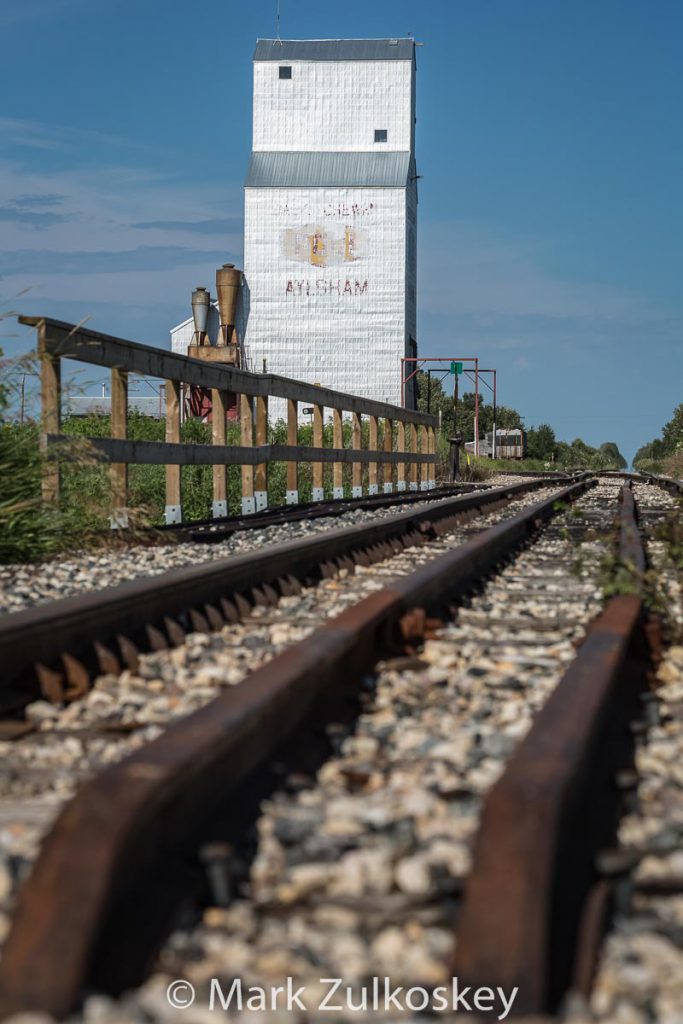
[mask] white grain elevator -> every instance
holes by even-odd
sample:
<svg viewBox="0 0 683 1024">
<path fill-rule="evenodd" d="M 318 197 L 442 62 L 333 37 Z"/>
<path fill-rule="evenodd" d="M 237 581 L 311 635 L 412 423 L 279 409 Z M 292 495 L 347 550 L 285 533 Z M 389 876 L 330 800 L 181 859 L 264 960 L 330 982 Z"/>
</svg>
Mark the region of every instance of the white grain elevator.
<svg viewBox="0 0 683 1024">
<path fill-rule="evenodd" d="M 415 165 L 415 44 L 411 38 L 371 40 L 258 40 L 253 63 L 253 145 L 245 188 L 245 236 L 242 334 L 248 369 L 274 373 L 399 405 L 401 392 L 401 357 L 416 355 L 416 253 L 417 179 Z M 407 389 L 406 405 L 413 406 L 413 390 Z"/>
</svg>

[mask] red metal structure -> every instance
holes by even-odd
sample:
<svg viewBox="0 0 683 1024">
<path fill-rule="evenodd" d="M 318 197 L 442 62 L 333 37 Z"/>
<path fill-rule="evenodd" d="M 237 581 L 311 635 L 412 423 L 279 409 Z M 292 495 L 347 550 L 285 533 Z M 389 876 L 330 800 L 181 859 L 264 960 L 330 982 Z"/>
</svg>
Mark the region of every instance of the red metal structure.
<svg viewBox="0 0 683 1024">
<path fill-rule="evenodd" d="M 474 375 L 475 393 L 475 406 L 474 429 L 475 455 L 479 455 L 479 378 L 480 374 L 478 357 L 437 357 L 424 356 L 420 357 L 401 357 L 401 404 L 405 408 L 405 385 L 422 369 L 426 363 L 446 363 L 457 362 L 474 364 L 473 369 L 463 369 L 469 376 Z"/>
</svg>

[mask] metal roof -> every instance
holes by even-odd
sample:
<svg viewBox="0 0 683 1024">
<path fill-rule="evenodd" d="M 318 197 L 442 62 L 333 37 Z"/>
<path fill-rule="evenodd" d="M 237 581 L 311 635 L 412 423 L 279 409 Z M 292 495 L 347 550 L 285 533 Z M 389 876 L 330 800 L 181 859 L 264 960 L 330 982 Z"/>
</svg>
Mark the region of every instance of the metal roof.
<svg viewBox="0 0 683 1024">
<path fill-rule="evenodd" d="M 413 60 L 415 43 L 411 37 L 399 39 L 352 39 L 298 40 L 258 39 L 253 57 L 254 61 L 273 61 L 277 62 L 306 61 Z"/>
<path fill-rule="evenodd" d="M 405 151 L 361 152 L 282 152 L 258 151 L 251 154 L 245 187 L 318 187 L 333 186 L 406 187 L 410 172 L 410 153 Z"/>
</svg>

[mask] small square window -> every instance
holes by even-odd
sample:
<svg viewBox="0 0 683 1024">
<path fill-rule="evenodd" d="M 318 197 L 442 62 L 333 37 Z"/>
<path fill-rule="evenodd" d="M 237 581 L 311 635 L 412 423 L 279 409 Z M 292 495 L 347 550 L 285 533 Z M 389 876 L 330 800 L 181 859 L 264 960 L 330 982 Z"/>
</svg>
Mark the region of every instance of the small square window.
<svg viewBox="0 0 683 1024">
<path fill-rule="evenodd" d="M 286 79 L 288 80 L 292 78 L 292 66 L 279 66 L 279 79 Z"/>
<path fill-rule="evenodd" d="M 375 129 L 374 134 L 374 139 L 375 143 L 380 142 L 387 142 L 388 133 L 386 129 Z"/>
</svg>

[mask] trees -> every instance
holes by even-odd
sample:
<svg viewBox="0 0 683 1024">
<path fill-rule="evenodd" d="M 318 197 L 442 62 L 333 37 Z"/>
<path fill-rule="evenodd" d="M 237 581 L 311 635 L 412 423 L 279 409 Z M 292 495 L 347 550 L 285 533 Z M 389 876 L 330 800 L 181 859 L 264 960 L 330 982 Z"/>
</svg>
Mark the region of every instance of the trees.
<svg viewBox="0 0 683 1024">
<path fill-rule="evenodd" d="M 673 454 L 679 451 L 683 450 L 683 404 L 679 404 L 675 409 L 671 419 L 666 423 L 662 431 L 662 439 L 667 454 Z"/>
<path fill-rule="evenodd" d="M 552 427 L 547 424 L 542 424 L 535 428 L 531 427 L 527 433 L 527 453 L 530 458 L 542 459 L 546 461 L 555 460 L 557 444 L 555 434 Z"/>
<path fill-rule="evenodd" d="M 615 442 L 606 442 L 601 445 L 599 450 L 603 455 L 606 461 L 619 470 L 627 468 L 627 461 L 620 452 Z"/>
<path fill-rule="evenodd" d="M 571 444 L 557 440 L 554 429 L 548 423 L 542 423 L 537 426 L 531 426 L 526 432 L 527 457 L 545 463 L 552 462 L 564 468 L 609 469 L 619 470 L 625 468 L 627 464 L 615 442 L 608 441 L 596 449 L 577 437 Z M 449 437 L 453 430 L 453 377 L 448 374 L 442 382 L 436 375 L 432 375 L 430 393 L 430 412 L 441 416 L 442 430 Z M 467 442 L 474 439 L 475 396 L 470 390 L 459 396 L 457 415 L 457 431 Z M 522 418 L 517 410 L 511 407 L 498 406 L 496 412 L 496 428 L 501 429 L 523 428 Z M 493 430 L 493 407 L 480 393 L 479 400 L 479 433 L 481 438 Z M 428 374 L 418 370 L 418 409 L 427 412 Z M 671 433 L 679 437 L 683 449 L 683 404 L 677 411 L 678 417 L 675 425 L 671 427 Z"/>
<path fill-rule="evenodd" d="M 670 419 L 663 427 L 660 438 L 655 439 L 642 446 L 637 452 L 633 460 L 634 467 L 659 472 L 668 470 L 677 475 L 680 467 L 672 463 L 680 464 L 680 457 L 683 452 L 683 404 L 679 404 L 674 410 Z M 665 460 L 670 460 L 671 466 L 664 465 Z"/>
</svg>

